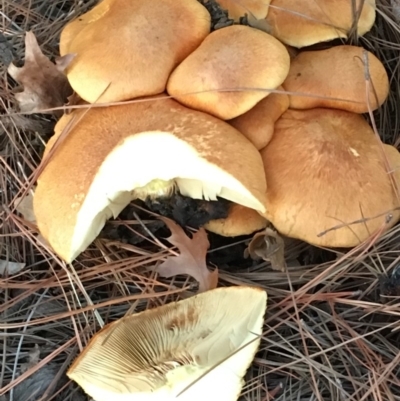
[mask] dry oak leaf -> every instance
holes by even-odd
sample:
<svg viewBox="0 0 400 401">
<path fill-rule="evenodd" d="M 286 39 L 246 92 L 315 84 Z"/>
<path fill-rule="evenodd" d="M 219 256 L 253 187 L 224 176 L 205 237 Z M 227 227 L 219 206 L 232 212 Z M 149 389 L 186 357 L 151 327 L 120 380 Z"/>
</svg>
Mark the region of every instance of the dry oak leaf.
<svg viewBox="0 0 400 401">
<path fill-rule="evenodd" d="M 14 275 L 20 272 L 26 265 L 25 263 L 11 262 L 7 260 L 0 260 L 0 276 L 8 275 Z"/>
<path fill-rule="evenodd" d="M 287 266 L 286 264 L 284 250 L 285 252 L 285 244 L 283 238 L 275 231 L 270 228 L 267 228 L 263 231 L 255 234 L 249 244 L 244 256 L 246 257 L 250 256 L 254 260 L 261 259 L 265 261 L 269 261 L 273 270 L 281 271 L 284 272 Z"/>
<path fill-rule="evenodd" d="M 206 231 L 202 228 L 193 234 L 193 238 L 189 238 L 181 227 L 171 219 L 164 217 L 159 217 L 167 226 L 171 232 L 171 236 L 167 238 L 169 242 L 177 247 L 180 252 L 179 256 L 171 256 L 158 267 L 157 272 L 163 277 L 167 278 L 181 274 L 185 274 L 194 278 L 199 284 L 198 293 L 216 288 L 218 283 L 218 268 L 211 272 L 208 268 L 206 262 L 206 254 L 210 244 L 208 240 Z"/>
<path fill-rule="evenodd" d="M 271 29 L 269 23 L 264 19 L 257 19 L 252 15 L 250 14 L 248 17 L 248 22 L 249 26 L 262 31 L 268 34 L 271 34 Z"/>
<path fill-rule="evenodd" d="M 32 32 L 27 32 L 25 38 L 25 63 L 23 67 L 19 68 L 12 63 L 8 66 L 8 74 L 23 87 L 23 91 L 15 94 L 21 112 L 26 114 L 33 113 L 60 114 L 60 111 L 41 111 L 46 109 L 64 106 L 67 99 L 73 92 L 66 76 L 63 72 L 75 56 L 74 54 L 69 54 L 58 58 L 55 65 L 42 53 L 35 36 Z"/>
<path fill-rule="evenodd" d="M 40 360 L 40 349 L 38 345 L 39 344 L 35 344 L 33 349 L 28 353 L 28 361 L 25 363 L 21 364 L 21 373 L 24 373 L 38 364 Z"/>
<path fill-rule="evenodd" d="M 36 219 L 33 208 L 33 196 L 32 192 L 29 192 L 28 194 L 23 197 L 19 197 L 15 199 L 14 204 L 17 212 L 19 212 L 25 220 L 32 223 L 36 223 Z"/>
</svg>

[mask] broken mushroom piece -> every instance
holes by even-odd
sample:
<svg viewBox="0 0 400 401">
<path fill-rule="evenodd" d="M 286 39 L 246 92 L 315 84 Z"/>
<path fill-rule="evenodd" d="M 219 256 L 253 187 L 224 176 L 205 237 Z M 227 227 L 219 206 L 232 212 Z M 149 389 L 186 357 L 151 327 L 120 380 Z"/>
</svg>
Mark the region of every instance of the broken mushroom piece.
<svg viewBox="0 0 400 401">
<path fill-rule="evenodd" d="M 237 22 L 247 13 L 248 18 L 254 18 L 258 20 L 265 19 L 267 15 L 268 11 L 269 4 L 271 0 L 215 0 L 221 7 L 223 9 L 228 11 L 228 16 L 232 19 Z"/>
<path fill-rule="evenodd" d="M 95 335 L 67 372 L 68 377 L 78 383 L 88 395 L 96 401 L 125 400 L 205 401 L 236 401 L 244 384 L 243 378 L 255 355 L 259 346 L 267 303 L 267 293 L 261 289 L 242 286 L 214 289 L 181 301 L 168 304 L 123 318 L 107 325 Z"/>
<path fill-rule="evenodd" d="M 215 200 L 219 197 L 261 211 L 266 210 L 264 205 L 266 188 L 265 174 L 260 154 L 254 146 L 239 132 L 228 124 L 210 115 L 189 109 L 170 99 L 163 97 L 125 105 L 77 110 L 62 117 L 56 125 L 55 134 L 48 143 L 44 157 L 48 155 L 54 144 L 65 128 L 76 122 L 44 168 L 38 179 L 38 183 L 34 198 L 34 210 L 40 232 L 60 257 L 69 263 L 96 238 L 108 218 L 117 216 L 132 199 L 138 198 L 167 196 L 177 190 L 183 195 L 196 199 Z"/>
<path fill-rule="evenodd" d="M 365 119 L 360 115 L 341 110 L 327 109 L 315 109 L 299 111 L 289 109 L 276 123 L 274 135 L 271 141 L 261 152 L 264 163 L 268 185 L 265 217 L 270 221 L 281 234 L 319 246 L 334 247 L 354 247 L 379 230 L 383 232 L 396 224 L 400 217 L 400 211 L 395 209 L 400 206 L 399 197 L 396 187 L 400 189 L 400 154 L 394 147 L 381 143 Z M 386 159 L 389 165 L 387 170 Z"/>
<path fill-rule="evenodd" d="M 252 234 L 257 231 L 264 229 L 269 222 L 255 210 L 236 204 L 231 204 L 227 217 L 225 218 L 211 220 L 204 225 L 205 229 L 216 234 L 226 237 L 233 237 Z"/>
<path fill-rule="evenodd" d="M 249 111 L 234 119 L 227 121 L 228 123 L 237 129 L 253 143 L 258 150 L 262 149 L 268 144 L 272 137 L 274 130 L 274 124 L 289 107 L 289 98 L 287 94 L 278 92 L 276 93 L 272 93 L 258 103 Z M 278 87 L 279 91 L 283 91 L 283 87 Z"/>
<path fill-rule="evenodd" d="M 361 47 L 346 45 L 340 45 L 326 50 L 302 52 L 292 60 L 289 74 L 283 85 L 289 95 L 290 101 L 290 108 L 297 109 L 308 109 L 320 107 L 341 109 L 357 113 L 365 113 L 369 111 L 369 105 L 372 112 L 383 104 L 389 93 L 389 79 L 385 68 L 379 59 L 370 52 Z M 369 75 L 369 83 L 366 79 L 367 70 Z"/>
<path fill-rule="evenodd" d="M 167 80 L 172 70 L 197 47 L 210 32 L 211 26 L 211 18 L 206 8 L 196 0 L 103 0 L 91 10 L 69 23 L 63 28 L 60 39 L 60 56 L 71 53 L 77 55 L 66 70 L 68 79 L 71 85 L 81 98 L 88 102 L 114 102 L 162 93 L 165 89 Z"/>
<path fill-rule="evenodd" d="M 268 14 L 266 19 L 270 27 L 270 32 L 282 42 L 294 47 L 300 48 L 323 42 L 341 38 L 347 38 L 353 26 L 355 26 L 358 36 L 362 36 L 370 30 L 374 24 L 376 15 L 376 7 L 375 0 L 272 0 L 269 9 Z"/>
<path fill-rule="evenodd" d="M 247 26 L 239 25 L 235 25 L 213 31 L 192 54 L 186 58 L 172 73 L 167 84 L 167 92 L 181 103 L 191 108 L 206 112 L 224 120 L 235 118 L 249 110 L 262 99 L 270 94 L 269 90 L 275 89 L 283 83 L 289 71 L 290 61 L 290 56 L 284 45 L 267 33 Z"/>
</svg>

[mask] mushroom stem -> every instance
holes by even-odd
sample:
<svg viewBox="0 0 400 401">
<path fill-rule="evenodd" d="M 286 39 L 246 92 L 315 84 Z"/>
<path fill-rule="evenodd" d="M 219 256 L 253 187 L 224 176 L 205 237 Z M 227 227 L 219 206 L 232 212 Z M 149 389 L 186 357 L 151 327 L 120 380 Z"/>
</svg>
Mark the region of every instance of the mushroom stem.
<svg viewBox="0 0 400 401">
<path fill-rule="evenodd" d="M 176 191 L 177 187 L 175 180 L 168 180 L 154 179 L 144 186 L 136 188 L 133 192 L 133 199 L 139 199 L 143 201 L 147 199 L 153 200 L 160 197 L 169 197 L 173 195 Z"/>
</svg>

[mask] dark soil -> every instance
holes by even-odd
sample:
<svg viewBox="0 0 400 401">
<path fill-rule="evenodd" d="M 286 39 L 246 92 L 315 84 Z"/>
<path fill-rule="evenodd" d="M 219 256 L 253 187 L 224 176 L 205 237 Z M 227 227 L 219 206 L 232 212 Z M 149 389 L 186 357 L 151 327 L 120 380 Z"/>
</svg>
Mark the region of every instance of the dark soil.
<svg viewBox="0 0 400 401">
<path fill-rule="evenodd" d="M 197 0 L 207 9 L 211 16 L 211 31 L 213 31 L 226 27 L 236 24 L 245 25 L 249 25 L 247 14 L 240 18 L 239 22 L 235 22 L 234 20 L 229 18 L 227 10 L 223 9 L 215 0 Z"/>
</svg>

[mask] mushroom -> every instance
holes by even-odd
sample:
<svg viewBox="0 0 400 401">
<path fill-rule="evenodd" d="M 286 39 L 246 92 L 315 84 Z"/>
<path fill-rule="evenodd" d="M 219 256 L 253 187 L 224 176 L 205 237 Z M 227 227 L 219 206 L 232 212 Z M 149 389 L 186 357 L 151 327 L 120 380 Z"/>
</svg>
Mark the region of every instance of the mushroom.
<svg viewBox="0 0 400 401">
<path fill-rule="evenodd" d="M 225 120 L 234 118 L 248 111 L 258 102 L 269 95 L 271 90 L 276 89 L 285 79 L 289 71 L 290 61 L 290 56 L 284 45 L 267 33 L 247 26 L 239 25 L 235 25 L 213 31 L 192 54 L 188 56 L 172 73 L 167 84 L 167 92 L 181 103 L 191 108 L 206 112 Z"/>
<path fill-rule="evenodd" d="M 380 60 L 370 52 L 361 47 L 346 45 L 341 45 L 325 50 L 302 52 L 292 60 L 289 74 L 283 85 L 290 97 L 290 108 L 299 109 L 307 109 L 321 107 L 341 109 L 358 113 L 364 113 L 369 111 L 368 104 L 373 111 L 383 104 L 389 93 L 389 79 L 385 68 Z M 369 75 L 369 83 L 366 79 L 366 71 Z"/>
<path fill-rule="evenodd" d="M 196 0 L 103 0 L 91 10 L 66 25 L 61 32 L 60 43 L 60 55 L 72 53 L 77 55 L 65 71 L 72 87 L 82 99 L 90 103 L 119 101 L 157 94 L 164 92 L 169 75 L 178 64 L 200 45 L 204 38 L 211 32 L 211 18 L 206 8 Z"/>
<path fill-rule="evenodd" d="M 163 97 L 117 106 L 92 108 L 88 110 L 77 110 L 62 117 L 56 125 L 55 133 L 46 146 L 45 159 L 65 128 L 76 122 L 63 141 L 57 147 L 39 177 L 34 197 L 34 211 L 40 232 L 56 253 L 67 262 L 71 261 L 96 238 L 108 218 L 117 216 L 132 199 L 140 198 L 168 196 L 178 189 L 182 195 L 196 199 L 215 200 L 219 197 L 264 212 L 266 184 L 261 156 L 255 147 L 238 131 L 226 123 L 207 114 L 186 108 L 173 100 Z"/>
<path fill-rule="evenodd" d="M 400 182 L 400 153 L 392 146 L 383 144 L 377 137 L 368 123 L 361 115 L 341 110 L 316 108 L 311 110 L 299 111 L 289 109 L 277 122 L 272 140 L 261 152 L 264 163 L 268 185 L 265 216 L 281 234 L 319 246 L 334 247 L 354 247 L 379 230 L 385 231 L 396 224 L 400 218 L 398 186 Z"/>
<path fill-rule="evenodd" d="M 271 29 L 271 34 L 284 43 L 294 47 L 300 48 L 322 42 L 329 41 L 340 38 L 347 38 L 355 22 L 358 36 L 362 36 L 370 30 L 374 24 L 376 15 L 376 7 L 375 0 L 286 0 L 272 0 L 269 9 L 268 14 L 266 19 Z"/>
<path fill-rule="evenodd" d="M 265 311 L 267 307 L 267 293 L 261 289 L 242 286 L 214 289 L 181 301 L 168 304 L 123 318 L 107 325 L 95 335 L 67 372 L 68 377 L 78 383 L 88 395 L 96 401 L 123 400 L 160 400 L 202 401 L 206 399 L 210 401 L 237 401 L 244 383 L 243 378 L 260 344 Z"/>
<path fill-rule="evenodd" d="M 276 92 L 278 93 L 273 93 L 256 104 L 252 109 L 236 118 L 228 121 L 228 123 L 237 129 L 253 143 L 258 150 L 262 149 L 268 144 L 272 137 L 274 130 L 274 124 L 289 107 L 289 99 L 288 94 Z M 279 91 L 283 91 L 283 87 L 279 87 Z"/>
<path fill-rule="evenodd" d="M 237 22 L 246 14 L 250 17 L 252 17 L 258 20 L 265 19 L 267 15 L 268 11 L 269 4 L 271 0 L 216 0 L 217 3 L 224 9 L 228 11 L 228 16 L 232 19 Z"/>
<path fill-rule="evenodd" d="M 211 220 L 204 225 L 205 229 L 216 234 L 226 237 L 233 237 L 251 234 L 255 232 L 263 229 L 268 225 L 268 221 L 255 210 L 236 204 L 231 204 L 226 218 L 216 219 Z"/>
</svg>

